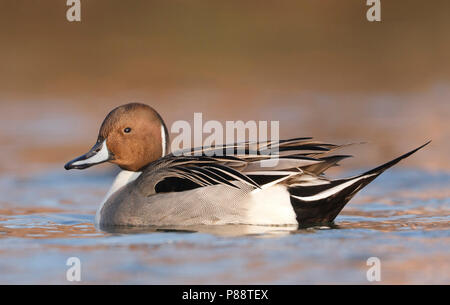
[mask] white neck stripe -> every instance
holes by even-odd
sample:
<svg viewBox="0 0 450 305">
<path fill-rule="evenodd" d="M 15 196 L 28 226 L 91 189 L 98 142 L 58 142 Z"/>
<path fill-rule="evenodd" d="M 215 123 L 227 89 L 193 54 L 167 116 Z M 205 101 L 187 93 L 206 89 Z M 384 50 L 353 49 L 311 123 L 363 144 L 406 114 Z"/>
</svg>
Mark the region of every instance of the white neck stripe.
<svg viewBox="0 0 450 305">
<path fill-rule="evenodd" d="M 160 157 L 164 157 L 166 154 L 166 134 L 165 129 L 163 124 L 161 124 L 161 133 L 162 149 L 162 156 Z"/>
<path fill-rule="evenodd" d="M 97 211 L 95 219 L 95 223 L 98 224 L 100 223 L 101 211 L 104 205 L 109 198 L 113 194 L 124 186 L 130 183 L 138 178 L 142 172 L 135 172 L 123 170 L 117 175 L 112 185 L 104 198 Z"/>
<path fill-rule="evenodd" d="M 303 197 L 299 196 L 291 195 L 295 198 L 304 201 L 314 201 L 326 198 L 332 195 L 336 194 L 346 188 L 363 179 L 376 175 L 377 173 L 373 174 L 372 174 L 359 177 L 336 186 L 321 192 L 315 195 Z"/>
</svg>

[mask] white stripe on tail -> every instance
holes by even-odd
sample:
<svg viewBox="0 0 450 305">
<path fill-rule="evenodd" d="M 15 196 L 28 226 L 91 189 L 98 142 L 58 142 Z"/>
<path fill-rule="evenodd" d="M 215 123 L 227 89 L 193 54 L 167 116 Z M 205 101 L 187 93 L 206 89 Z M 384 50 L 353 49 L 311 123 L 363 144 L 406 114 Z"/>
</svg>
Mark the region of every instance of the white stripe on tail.
<svg viewBox="0 0 450 305">
<path fill-rule="evenodd" d="M 300 197 L 301 196 L 290 195 L 294 198 L 304 201 L 314 201 L 323 199 L 329 197 L 338 193 L 346 188 L 351 186 L 361 180 L 378 174 L 379 173 L 376 173 L 367 175 L 357 177 L 351 180 L 326 190 L 314 195 L 310 196 Z"/>
</svg>

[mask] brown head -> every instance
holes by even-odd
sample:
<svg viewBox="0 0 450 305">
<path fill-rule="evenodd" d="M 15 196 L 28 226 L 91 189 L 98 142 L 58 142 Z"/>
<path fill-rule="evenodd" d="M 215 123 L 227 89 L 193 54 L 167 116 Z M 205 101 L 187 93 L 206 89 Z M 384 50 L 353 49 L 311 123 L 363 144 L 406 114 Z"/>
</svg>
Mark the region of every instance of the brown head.
<svg viewBox="0 0 450 305">
<path fill-rule="evenodd" d="M 147 105 L 138 103 L 130 103 L 116 108 L 107 115 L 101 126 L 96 144 L 91 149 L 89 152 L 69 162 L 65 166 L 66 169 L 83 169 L 107 161 L 116 164 L 125 170 L 134 171 L 138 171 L 153 161 L 165 155 L 168 150 L 168 134 L 166 126 L 160 116 L 154 109 Z"/>
</svg>

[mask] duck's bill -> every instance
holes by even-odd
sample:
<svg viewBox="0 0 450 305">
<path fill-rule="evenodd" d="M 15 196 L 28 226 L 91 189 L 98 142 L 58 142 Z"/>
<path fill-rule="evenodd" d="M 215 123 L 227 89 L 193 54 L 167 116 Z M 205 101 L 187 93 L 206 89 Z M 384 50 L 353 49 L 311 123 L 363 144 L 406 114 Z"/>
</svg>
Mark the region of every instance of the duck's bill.
<svg viewBox="0 0 450 305">
<path fill-rule="evenodd" d="M 102 142 L 98 142 L 93 146 L 89 152 L 65 164 L 64 168 L 67 170 L 74 169 L 84 169 L 92 166 L 98 164 L 111 160 L 111 155 L 108 149 L 106 143 L 106 139 Z"/>
</svg>

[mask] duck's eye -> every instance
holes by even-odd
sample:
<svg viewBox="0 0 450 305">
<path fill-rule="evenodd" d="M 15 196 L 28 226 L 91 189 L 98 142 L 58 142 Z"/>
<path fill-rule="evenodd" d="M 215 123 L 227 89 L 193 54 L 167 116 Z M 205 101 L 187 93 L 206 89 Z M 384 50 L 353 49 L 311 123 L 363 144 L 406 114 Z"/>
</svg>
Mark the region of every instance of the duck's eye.
<svg viewBox="0 0 450 305">
<path fill-rule="evenodd" d="M 126 133 L 130 133 L 131 132 L 131 128 L 128 127 L 123 130 L 125 134 Z"/>
</svg>

